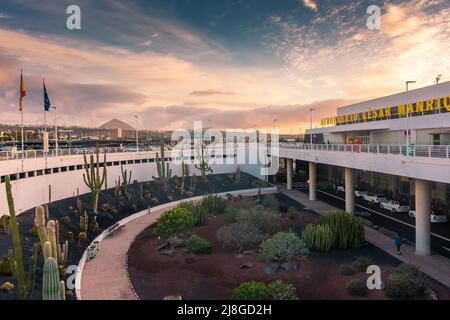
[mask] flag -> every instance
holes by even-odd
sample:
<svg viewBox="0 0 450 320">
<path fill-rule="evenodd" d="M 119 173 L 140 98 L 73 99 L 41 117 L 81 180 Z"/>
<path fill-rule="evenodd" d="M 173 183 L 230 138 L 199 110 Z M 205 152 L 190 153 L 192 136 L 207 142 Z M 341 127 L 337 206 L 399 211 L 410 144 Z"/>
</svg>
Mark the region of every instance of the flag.
<svg viewBox="0 0 450 320">
<path fill-rule="evenodd" d="M 43 82 L 44 96 L 44 107 L 45 111 L 47 111 L 48 112 L 51 106 L 51 103 L 48 96 L 47 90 L 45 84 L 45 82 Z"/>
<path fill-rule="evenodd" d="M 19 107 L 19 111 L 22 111 L 22 101 L 23 99 L 26 95 L 26 90 L 25 85 L 22 74 L 22 70 L 21 70 L 20 87 L 20 92 Z"/>
</svg>

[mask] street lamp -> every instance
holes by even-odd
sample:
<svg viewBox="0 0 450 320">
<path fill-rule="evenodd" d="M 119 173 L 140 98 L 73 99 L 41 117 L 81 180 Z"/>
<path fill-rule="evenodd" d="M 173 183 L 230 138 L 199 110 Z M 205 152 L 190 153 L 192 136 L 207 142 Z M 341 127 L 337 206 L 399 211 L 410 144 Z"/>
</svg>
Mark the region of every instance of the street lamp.
<svg viewBox="0 0 450 320">
<path fill-rule="evenodd" d="M 406 91 L 410 90 L 409 89 L 409 84 L 412 84 L 417 82 L 415 81 L 407 81 L 405 82 L 406 86 Z"/>
<path fill-rule="evenodd" d="M 139 152 L 139 144 L 138 129 L 138 117 L 137 115 L 133 116 L 136 118 L 136 151 Z"/>
<path fill-rule="evenodd" d="M 273 121 L 273 125 L 274 123 L 273 128 L 275 132 L 276 126 L 276 124 L 277 118 L 274 118 Z"/>
<path fill-rule="evenodd" d="M 436 78 L 435 84 L 439 84 L 440 79 L 441 81 L 442 75 L 443 74 L 439 74 Z"/>
<path fill-rule="evenodd" d="M 312 115 L 313 111 L 317 110 L 313 108 L 311 108 L 310 111 L 310 128 L 312 131 Z M 310 142 L 312 148 L 313 140 L 313 135 L 311 131 L 310 134 Z"/>
</svg>

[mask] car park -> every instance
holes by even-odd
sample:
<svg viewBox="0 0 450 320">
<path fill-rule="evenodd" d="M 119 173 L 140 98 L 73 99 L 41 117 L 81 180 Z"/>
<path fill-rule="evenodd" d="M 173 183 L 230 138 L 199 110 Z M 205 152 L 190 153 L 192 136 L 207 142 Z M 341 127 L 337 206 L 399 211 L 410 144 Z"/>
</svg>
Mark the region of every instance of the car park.
<svg viewBox="0 0 450 320">
<path fill-rule="evenodd" d="M 444 223 L 448 222 L 448 215 L 444 213 L 440 212 L 436 212 L 433 210 L 431 210 L 430 215 L 430 221 L 433 223 Z M 410 209 L 409 214 L 410 217 L 415 219 L 416 217 L 416 212 L 415 210 L 411 210 Z"/>
<path fill-rule="evenodd" d="M 363 195 L 367 195 L 368 193 L 368 191 L 366 190 L 355 190 L 355 196 L 358 197 L 363 197 Z"/>
<path fill-rule="evenodd" d="M 381 203 L 382 201 L 386 201 L 387 199 L 384 195 L 380 194 L 369 193 L 365 195 L 363 195 L 363 199 L 368 202 L 372 204 L 377 203 Z"/>
<path fill-rule="evenodd" d="M 385 209 L 390 211 L 394 213 L 401 212 L 408 212 L 412 209 L 407 205 L 403 205 L 398 202 L 399 201 L 391 200 L 386 200 L 388 201 L 383 201 L 380 203 L 380 207 L 383 209 Z"/>
</svg>

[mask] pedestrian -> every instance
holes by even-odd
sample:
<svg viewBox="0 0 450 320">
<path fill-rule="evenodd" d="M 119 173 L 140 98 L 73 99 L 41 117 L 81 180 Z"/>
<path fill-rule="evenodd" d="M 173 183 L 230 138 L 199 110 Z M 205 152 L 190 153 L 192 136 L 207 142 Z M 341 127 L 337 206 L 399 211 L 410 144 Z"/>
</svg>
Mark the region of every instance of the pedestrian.
<svg viewBox="0 0 450 320">
<path fill-rule="evenodd" d="M 397 254 L 399 255 L 403 254 L 401 252 L 401 247 L 404 242 L 404 239 L 398 234 L 397 234 L 394 240 L 394 242 L 397 248 Z"/>
</svg>

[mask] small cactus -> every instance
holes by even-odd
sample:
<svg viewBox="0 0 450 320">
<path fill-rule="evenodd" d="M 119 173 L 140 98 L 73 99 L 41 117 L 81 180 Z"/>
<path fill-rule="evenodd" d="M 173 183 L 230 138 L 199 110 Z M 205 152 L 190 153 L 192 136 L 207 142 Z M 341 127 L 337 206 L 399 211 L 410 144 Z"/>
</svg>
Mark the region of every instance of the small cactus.
<svg viewBox="0 0 450 320">
<path fill-rule="evenodd" d="M 60 287 L 60 280 L 59 276 L 58 263 L 54 258 L 50 257 L 50 258 L 46 259 L 44 266 L 43 273 L 43 281 L 42 292 L 43 300 L 61 300 Z"/>
</svg>

